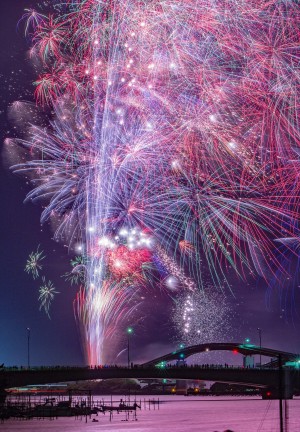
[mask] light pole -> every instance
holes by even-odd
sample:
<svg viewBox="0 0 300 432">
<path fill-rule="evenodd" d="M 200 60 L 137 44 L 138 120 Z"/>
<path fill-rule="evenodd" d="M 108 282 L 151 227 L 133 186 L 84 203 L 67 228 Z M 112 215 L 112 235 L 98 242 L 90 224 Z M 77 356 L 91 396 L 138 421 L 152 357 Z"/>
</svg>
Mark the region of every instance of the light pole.
<svg viewBox="0 0 300 432">
<path fill-rule="evenodd" d="M 284 398 L 283 391 L 283 373 L 282 360 L 282 356 L 283 355 L 279 354 L 278 358 L 278 362 L 279 382 L 279 405 L 280 425 L 280 432 L 284 432 L 283 413 L 283 396 Z"/>
<path fill-rule="evenodd" d="M 261 368 L 261 355 L 262 339 L 262 332 L 261 328 L 257 328 L 258 334 L 259 334 L 259 338 L 260 354 L 260 370 Z"/>
<path fill-rule="evenodd" d="M 30 367 L 30 329 L 28 326 L 27 331 L 27 360 L 28 370 Z"/>
<path fill-rule="evenodd" d="M 248 355 L 247 354 L 243 356 L 243 366 L 246 368 L 250 367 L 251 364 L 252 366 L 252 355 L 250 355 L 252 354 Z M 244 340 L 244 344 L 245 346 L 250 344 L 251 341 L 249 337 L 246 337 Z"/>
<path fill-rule="evenodd" d="M 127 350 L 128 358 L 127 356 L 128 362 L 128 369 L 130 366 L 130 336 L 133 332 L 133 328 L 132 327 L 128 327 L 127 330 Z"/>
</svg>

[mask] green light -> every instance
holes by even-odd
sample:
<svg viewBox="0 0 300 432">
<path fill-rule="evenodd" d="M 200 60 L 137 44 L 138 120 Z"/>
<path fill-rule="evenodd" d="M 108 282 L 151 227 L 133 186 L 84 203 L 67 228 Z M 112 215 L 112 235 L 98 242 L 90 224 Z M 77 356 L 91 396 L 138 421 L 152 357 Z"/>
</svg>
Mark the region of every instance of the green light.
<svg viewBox="0 0 300 432">
<path fill-rule="evenodd" d="M 179 347 L 181 349 L 183 349 L 184 348 L 184 344 L 180 344 Z"/>
<path fill-rule="evenodd" d="M 165 368 L 166 366 L 165 362 L 164 361 L 155 365 L 157 368 Z"/>
<path fill-rule="evenodd" d="M 180 358 L 184 358 L 184 353 L 181 353 L 180 356 Z"/>
<path fill-rule="evenodd" d="M 246 343 L 250 343 L 250 339 L 248 338 L 246 338 L 245 341 Z"/>
<path fill-rule="evenodd" d="M 132 327 L 128 327 L 127 329 L 127 333 L 130 334 L 134 333 L 133 332 L 133 328 Z"/>
</svg>

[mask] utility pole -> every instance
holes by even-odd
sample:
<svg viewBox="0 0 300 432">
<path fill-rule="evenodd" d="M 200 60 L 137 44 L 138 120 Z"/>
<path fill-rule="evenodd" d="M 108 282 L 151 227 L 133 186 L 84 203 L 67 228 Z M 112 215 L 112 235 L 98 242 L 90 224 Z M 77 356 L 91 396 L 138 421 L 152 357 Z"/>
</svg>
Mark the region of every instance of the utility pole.
<svg viewBox="0 0 300 432">
<path fill-rule="evenodd" d="M 261 364 L 262 366 L 261 360 L 261 356 L 262 340 L 262 332 L 261 328 L 257 328 L 259 336 L 259 340 L 260 352 L 260 370 L 261 368 Z"/>
<path fill-rule="evenodd" d="M 279 405 L 280 425 L 280 432 L 284 432 L 283 412 L 283 378 L 282 357 L 280 353 L 278 357 L 279 383 Z"/>
<path fill-rule="evenodd" d="M 127 356 L 128 364 L 128 368 L 130 368 L 130 336 L 133 332 L 133 328 L 132 327 L 128 327 L 127 330 Z"/>
<path fill-rule="evenodd" d="M 30 329 L 28 326 L 27 331 L 27 364 L 29 370 L 30 367 Z"/>
</svg>

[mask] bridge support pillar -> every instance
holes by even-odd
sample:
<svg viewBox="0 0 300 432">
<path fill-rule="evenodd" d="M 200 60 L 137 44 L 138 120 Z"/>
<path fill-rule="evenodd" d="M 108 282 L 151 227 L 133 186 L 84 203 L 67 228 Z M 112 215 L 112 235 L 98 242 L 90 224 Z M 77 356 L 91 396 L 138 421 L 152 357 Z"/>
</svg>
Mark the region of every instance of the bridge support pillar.
<svg viewBox="0 0 300 432">
<path fill-rule="evenodd" d="M 4 388 L 1 388 L 0 386 L 0 407 L 4 405 L 6 400 L 7 393 Z"/>
<path fill-rule="evenodd" d="M 188 384 L 187 386 L 187 380 L 176 380 L 176 394 L 179 395 L 186 395 L 187 393 Z"/>
<path fill-rule="evenodd" d="M 293 389 L 294 391 L 293 384 L 291 377 L 292 378 L 289 370 L 283 370 L 283 398 L 286 399 L 292 399 L 293 397 Z"/>
<path fill-rule="evenodd" d="M 288 370 L 282 370 L 282 388 L 281 392 L 279 386 L 270 386 L 266 388 L 262 391 L 262 398 L 265 399 L 280 399 L 281 394 L 282 395 L 282 399 L 293 399 L 293 384 L 291 379 L 291 375 Z"/>
</svg>

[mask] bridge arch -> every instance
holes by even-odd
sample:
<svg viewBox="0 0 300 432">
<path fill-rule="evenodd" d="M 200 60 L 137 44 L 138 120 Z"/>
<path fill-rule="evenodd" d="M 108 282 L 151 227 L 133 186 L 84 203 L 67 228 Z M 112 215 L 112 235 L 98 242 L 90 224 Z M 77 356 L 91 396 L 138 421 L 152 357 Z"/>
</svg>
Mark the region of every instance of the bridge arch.
<svg viewBox="0 0 300 432">
<path fill-rule="evenodd" d="M 153 366 L 163 362 L 170 362 L 176 360 L 184 359 L 196 354 L 207 352 L 216 351 L 229 351 L 242 354 L 246 356 L 249 355 L 254 355 L 256 354 L 277 359 L 281 358 L 281 362 L 291 361 L 295 360 L 298 356 L 297 354 L 293 353 L 276 350 L 243 343 L 206 343 L 185 347 L 178 350 L 156 358 L 143 364 L 143 366 Z"/>
</svg>

